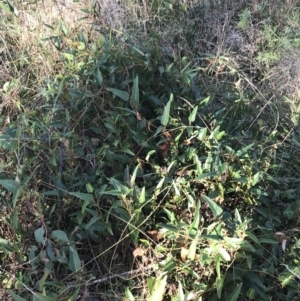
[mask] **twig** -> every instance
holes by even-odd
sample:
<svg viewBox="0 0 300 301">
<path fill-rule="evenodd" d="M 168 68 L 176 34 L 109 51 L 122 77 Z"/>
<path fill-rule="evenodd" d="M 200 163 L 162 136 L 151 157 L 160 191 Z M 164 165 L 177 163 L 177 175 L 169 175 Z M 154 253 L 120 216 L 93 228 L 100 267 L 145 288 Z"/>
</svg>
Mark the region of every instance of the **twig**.
<svg viewBox="0 0 300 301">
<path fill-rule="evenodd" d="M 288 265 L 283 264 L 281 265 L 285 266 L 286 269 L 297 278 L 300 280 L 300 275 L 297 274 L 290 269 Z"/>
<path fill-rule="evenodd" d="M 124 278 L 130 276 L 134 275 L 132 274 L 137 274 L 143 271 L 152 270 L 156 269 L 156 266 L 154 265 L 149 265 L 149 266 L 137 269 L 130 271 L 125 272 L 118 274 L 116 274 L 91 281 L 86 283 L 86 286 L 88 286 L 104 282 L 108 281 L 114 278 L 121 277 L 119 278 Z"/>
</svg>

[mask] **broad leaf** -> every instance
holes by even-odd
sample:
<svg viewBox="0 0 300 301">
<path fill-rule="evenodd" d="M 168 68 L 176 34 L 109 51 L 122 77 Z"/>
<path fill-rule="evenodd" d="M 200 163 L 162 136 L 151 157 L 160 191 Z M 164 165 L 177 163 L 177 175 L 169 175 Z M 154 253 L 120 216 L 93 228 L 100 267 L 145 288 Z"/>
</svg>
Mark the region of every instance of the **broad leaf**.
<svg viewBox="0 0 300 301">
<path fill-rule="evenodd" d="M 216 217 L 220 216 L 223 212 L 223 209 L 216 204 L 218 203 L 216 203 L 207 196 L 203 194 L 202 193 L 201 197 L 206 203 L 207 201 L 207 203 L 209 207 L 212 211 L 215 217 Z"/>
<path fill-rule="evenodd" d="M 165 274 L 160 275 L 155 281 L 153 289 L 149 298 L 148 301 L 162 301 L 164 298 L 167 281 L 167 275 Z"/>
<path fill-rule="evenodd" d="M 69 258 L 70 256 L 69 262 L 69 266 L 72 272 L 77 272 L 81 267 L 81 262 L 77 251 L 74 246 L 70 246 L 69 249 Z"/>
<path fill-rule="evenodd" d="M 3 179 L 5 180 L 0 180 L 0 185 L 1 185 L 5 188 L 11 192 L 13 192 L 13 193 L 20 188 L 20 186 L 19 182 L 18 182 L 14 180 L 8 179 Z"/>
<path fill-rule="evenodd" d="M 44 236 L 45 235 L 45 231 L 43 227 L 39 227 L 41 228 L 36 229 L 34 233 L 36 242 L 41 243 L 43 245 L 44 245 L 46 240 Z"/>
<path fill-rule="evenodd" d="M 230 255 L 223 247 L 219 246 L 218 253 L 219 251 L 219 254 L 223 260 L 224 261 L 230 261 L 231 259 Z"/>
<path fill-rule="evenodd" d="M 60 230 L 55 230 L 51 232 L 51 238 L 57 239 L 62 241 L 65 242 L 69 242 L 69 240 L 66 233 L 64 231 Z"/>
<path fill-rule="evenodd" d="M 116 89 L 112 88 L 108 88 L 107 90 L 113 93 L 114 96 L 118 96 L 120 98 L 125 101 L 128 101 L 129 97 L 129 93 L 125 91 L 123 91 Z"/>
</svg>

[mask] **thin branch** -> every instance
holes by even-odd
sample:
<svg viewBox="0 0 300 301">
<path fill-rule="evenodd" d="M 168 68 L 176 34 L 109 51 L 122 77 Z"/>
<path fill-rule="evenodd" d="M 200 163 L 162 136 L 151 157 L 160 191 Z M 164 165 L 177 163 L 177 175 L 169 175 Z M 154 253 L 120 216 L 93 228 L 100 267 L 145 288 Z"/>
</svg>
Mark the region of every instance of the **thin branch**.
<svg viewBox="0 0 300 301">
<path fill-rule="evenodd" d="M 119 278 L 125 278 L 139 275 L 136 275 L 144 271 L 154 270 L 156 269 L 156 265 L 150 265 L 146 267 L 144 267 L 130 271 L 124 272 L 119 274 L 115 274 L 98 279 L 91 281 L 87 282 L 86 285 L 87 286 L 88 286 L 100 283 L 106 282 L 110 280 L 118 277 Z"/>
</svg>

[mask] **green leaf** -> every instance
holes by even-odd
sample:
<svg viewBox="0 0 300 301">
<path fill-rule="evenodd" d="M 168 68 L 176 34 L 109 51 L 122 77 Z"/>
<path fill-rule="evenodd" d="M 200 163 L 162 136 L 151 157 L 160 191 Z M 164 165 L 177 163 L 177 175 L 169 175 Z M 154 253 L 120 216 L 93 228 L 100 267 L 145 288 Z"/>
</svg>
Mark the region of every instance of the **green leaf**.
<svg viewBox="0 0 300 301">
<path fill-rule="evenodd" d="M 44 295 L 40 293 L 36 293 L 33 297 L 33 301 L 57 301 L 57 299 L 52 298 L 48 296 L 44 296 Z"/>
<path fill-rule="evenodd" d="M 135 299 L 133 295 L 128 287 L 127 286 L 125 290 L 126 300 L 131 301 L 135 301 Z"/>
<path fill-rule="evenodd" d="M 198 111 L 198 106 L 196 106 L 193 110 L 188 119 L 190 122 L 194 122 L 196 117 L 196 115 Z"/>
<path fill-rule="evenodd" d="M 140 169 L 140 167 L 141 166 L 137 165 L 134 171 L 131 176 L 130 183 L 130 187 L 134 187 L 136 178 L 137 177 L 137 173 Z"/>
<path fill-rule="evenodd" d="M 75 56 L 73 54 L 67 53 L 62 53 L 68 61 L 69 63 L 74 61 Z"/>
<path fill-rule="evenodd" d="M 254 284 L 254 283 L 259 287 L 265 291 L 269 290 L 267 288 L 262 282 L 258 276 L 252 272 L 249 272 L 245 274 L 245 279 L 249 280 L 249 283 Z"/>
<path fill-rule="evenodd" d="M 27 300 L 19 296 L 12 291 L 11 290 L 7 290 L 9 291 L 9 293 L 15 301 L 25 301 Z"/>
<path fill-rule="evenodd" d="M 184 301 L 185 299 L 183 288 L 181 283 L 179 280 L 178 285 L 178 290 L 177 297 L 178 301 Z"/>
<path fill-rule="evenodd" d="M 20 188 L 20 186 L 19 182 L 18 182 L 14 180 L 8 179 L 4 179 L 6 180 L 0 180 L 0 185 L 1 185 L 5 188 L 11 192 L 13 192 L 13 193 Z"/>
<path fill-rule="evenodd" d="M 251 182 L 252 186 L 254 186 L 261 180 L 263 176 L 263 172 L 260 171 L 258 172 L 253 176 L 252 183 Z"/>
<path fill-rule="evenodd" d="M 253 143 L 249 145 L 236 152 L 236 156 L 240 157 L 246 153 L 249 149 L 253 147 L 254 143 Z"/>
<path fill-rule="evenodd" d="M 12 5 L 11 1 L 7 0 L 6 0 L 8 4 L 11 11 L 11 13 L 12 11 L 17 18 L 19 15 L 19 13 L 15 6 Z"/>
<path fill-rule="evenodd" d="M 94 216 L 88 223 L 85 227 L 86 231 L 87 230 L 96 222 L 101 218 L 97 216 Z"/>
<path fill-rule="evenodd" d="M 88 183 L 84 186 L 86 186 L 86 189 L 88 193 L 93 193 L 94 189 L 92 185 L 89 183 Z"/>
<path fill-rule="evenodd" d="M 17 139 L 13 137 L 10 135 L 6 134 L 2 134 L 1 136 L 0 134 L 0 147 L 1 147 L 7 150 L 14 150 L 16 148 L 17 144 Z"/>
<path fill-rule="evenodd" d="M 46 247 L 48 257 L 53 261 L 57 261 L 56 255 L 55 254 L 50 240 L 48 240 L 48 242 L 47 249 Z"/>
<path fill-rule="evenodd" d="M 45 287 L 45 282 L 48 277 L 50 273 L 50 270 L 46 267 L 44 270 L 44 275 L 39 279 L 38 284 L 38 289 L 39 291 L 43 291 Z M 45 255 L 46 257 L 46 252 Z"/>
<path fill-rule="evenodd" d="M 50 178 L 57 189 L 60 196 L 64 196 L 67 192 L 68 190 L 64 184 L 58 179 L 52 176 L 50 176 Z"/>
<path fill-rule="evenodd" d="M 221 257 L 217 256 L 215 261 L 216 269 L 217 277 L 220 278 L 221 278 L 220 265 L 220 258 Z"/>
<path fill-rule="evenodd" d="M 108 88 L 107 90 L 113 93 L 114 96 L 118 96 L 120 98 L 125 101 L 128 101 L 129 97 L 129 93 L 125 91 L 123 91 L 116 89 L 112 88 Z"/>
<path fill-rule="evenodd" d="M 60 230 L 55 230 L 51 232 L 51 238 L 60 240 L 64 242 L 69 242 L 69 240 L 66 233 L 64 231 Z"/>
<path fill-rule="evenodd" d="M 230 255 L 223 247 L 219 246 L 218 251 L 219 254 L 223 260 L 224 261 L 230 261 L 231 259 Z"/>
<path fill-rule="evenodd" d="M 267 238 L 261 237 L 263 238 L 259 238 L 258 240 L 261 245 L 261 243 L 274 244 L 274 245 L 278 244 L 278 242 L 276 238 Z"/>
<path fill-rule="evenodd" d="M 13 197 L 12 199 L 13 207 L 17 206 L 16 205 L 16 203 L 18 199 L 21 194 L 21 190 L 19 189 L 15 190 L 13 193 Z"/>
<path fill-rule="evenodd" d="M 36 242 L 41 243 L 43 245 L 45 245 L 45 240 L 46 242 L 45 236 L 44 238 L 45 231 L 43 227 L 39 227 L 41 228 L 36 229 L 34 233 Z"/>
<path fill-rule="evenodd" d="M 201 141 L 205 140 L 207 133 L 207 128 L 202 128 L 199 133 L 197 138 Z"/>
<path fill-rule="evenodd" d="M 198 200 L 197 205 L 195 211 L 195 215 L 194 220 L 189 229 L 188 232 L 191 237 L 194 238 L 198 231 L 201 216 L 200 215 L 200 210 L 201 204 L 200 200 Z"/>
<path fill-rule="evenodd" d="M 1 2 L 0 3 L 0 8 L 2 8 L 2 10 L 6 12 L 10 12 L 10 11 L 9 7 L 5 4 Z"/>
<path fill-rule="evenodd" d="M 161 123 L 164 127 L 165 126 L 167 125 L 169 121 L 169 117 L 171 105 L 171 103 L 173 100 L 173 93 L 172 95 L 171 93 L 170 98 L 167 104 L 164 109 L 163 115 L 161 117 Z"/>
<path fill-rule="evenodd" d="M 255 252 L 255 248 L 247 241 L 245 240 L 241 243 L 240 247 L 242 250 L 246 250 L 248 251 Z"/>
<path fill-rule="evenodd" d="M 81 262 L 77 251 L 74 246 L 70 246 L 69 249 L 69 254 L 70 258 L 69 262 L 69 266 L 72 272 L 78 272 L 81 267 Z"/>
<path fill-rule="evenodd" d="M 221 277 L 217 277 L 216 282 L 216 286 L 218 298 L 220 299 L 222 294 L 223 286 L 224 282 L 224 278 L 222 275 Z"/>
<path fill-rule="evenodd" d="M 84 201 L 88 202 L 92 202 L 94 200 L 94 196 L 92 194 L 77 192 L 69 192 L 69 194 L 78 198 Z"/>
<path fill-rule="evenodd" d="M 227 301 L 236 301 L 238 298 L 240 294 L 241 288 L 243 284 L 244 283 L 240 283 L 233 291 L 229 296 L 227 299 Z"/>
<path fill-rule="evenodd" d="M 165 274 L 163 274 L 159 276 L 155 281 L 153 289 L 149 298 L 148 301 L 162 301 L 164 297 L 165 293 L 166 286 L 167 282 L 167 275 Z"/>
<path fill-rule="evenodd" d="M 207 196 L 203 194 L 202 193 L 201 197 L 204 201 L 208 203 L 209 207 L 212 211 L 215 217 L 216 217 L 220 216 L 223 212 L 223 209 L 220 207 L 212 200 Z"/>
<path fill-rule="evenodd" d="M 10 252 L 14 251 L 14 248 L 9 245 L 9 241 L 5 239 L 1 238 L 0 239 L 0 247 L 7 255 Z"/>
<path fill-rule="evenodd" d="M 103 191 L 102 194 L 103 195 L 108 195 L 117 196 L 121 196 L 123 195 L 122 191 L 118 190 L 111 190 L 107 191 Z"/>
<path fill-rule="evenodd" d="M 146 199 L 145 194 L 146 194 L 145 191 L 145 185 L 142 189 L 142 190 L 139 197 L 139 203 L 143 204 L 144 203 Z"/>
<path fill-rule="evenodd" d="M 99 69 L 99 67 L 97 67 L 95 71 L 95 76 L 96 80 L 100 87 L 101 85 L 102 87 L 103 82 L 103 78 L 101 73 Z"/>
<path fill-rule="evenodd" d="M 242 220 L 239 212 L 237 208 L 235 208 L 235 221 L 239 223 L 240 224 L 242 224 Z"/>
<path fill-rule="evenodd" d="M 139 101 L 139 80 L 137 75 L 136 77 L 133 84 L 131 99 L 131 106 L 132 106 L 134 110 L 136 110 L 138 109 L 140 104 Z"/>
<path fill-rule="evenodd" d="M 191 244 L 189 248 L 188 254 L 187 258 L 188 256 L 188 259 L 192 261 L 195 260 L 197 247 L 198 243 L 198 235 L 197 237 L 193 239 Z"/>
</svg>

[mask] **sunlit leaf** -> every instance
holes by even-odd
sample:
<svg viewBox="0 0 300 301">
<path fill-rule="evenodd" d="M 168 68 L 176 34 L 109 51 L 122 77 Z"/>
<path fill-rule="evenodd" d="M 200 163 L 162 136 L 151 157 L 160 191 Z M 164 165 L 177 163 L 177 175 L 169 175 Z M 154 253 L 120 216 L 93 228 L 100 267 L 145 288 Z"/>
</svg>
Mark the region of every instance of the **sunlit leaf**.
<svg viewBox="0 0 300 301">
<path fill-rule="evenodd" d="M 145 186 L 144 186 L 141 191 L 140 195 L 139 196 L 139 203 L 143 204 L 145 202 L 146 198 L 146 191 Z"/>
<path fill-rule="evenodd" d="M 177 295 L 178 301 L 183 301 L 185 300 L 183 288 L 181 283 L 179 280 L 178 285 L 178 291 Z"/>
<path fill-rule="evenodd" d="M 201 204 L 200 200 L 198 200 L 197 205 L 195 209 L 195 216 L 193 222 L 190 227 L 189 230 L 189 234 L 191 237 L 195 237 L 198 231 L 201 216 L 200 214 L 200 210 Z"/>
<path fill-rule="evenodd" d="M 151 295 L 148 300 L 149 301 L 161 301 L 163 300 L 166 288 L 167 280 L 167 275 L 165 274 L 160 275 L 155 281 Z"/>
<path fill-rule="evenodd" d="M 197 138 L 201 141 L 204 141 L 206 137 L 207 133 L 207 128 L 202 128 L 199 133 Z"/>
<path fill-rule="evenodd" d="M 223 209 L 219 206 L 211 199 L 207 196 L 203 194 L 202 193 L 201 197 L 203 200 L 203 201 L 207 202 L 209 207 L 212 211 L 215 217 L 216 217 L 220 216 L 223 212 Z"/>
<path fill-rule="evenodd" d="M 198 111 L 198 106 L 196 106 L 193 110 L 188 119 L 190 122 L 194 122 Z"/>
<path fill-rule="evenodd" d="M 240 150 L 239 149 L 236 153 L 236 156 L 240 157 L 246 153 L 247 151 L 253 147 L 254 143 L 251 144 L 245 147 Z"/>
<path fill-rule="evenodd" d="M 224 261 L 230 261 L 231 259 L 230 255 L 223 247 L 219 246 L 218 250 L 219 254 L 223 260 Z"/>
<path fill-rule="evenodd" d="M 1 2 L 0 3 L 0 8 L 2 8 L 2 10 L 6 12 L 10 12 L 10 8 L 5 4 Z"/>
<path fill-rule="evenodd" d="M 161 117 L 161 123 L 164 127 L 165 126 L 168 124 L 169 120 L 170 111 L 172 100 L 173 102 L 173 93 L 172 95 L 171 93 L 170 98 L 164 109 L 163 115 Z"/>
<path fill-rule="evenodd" d="M 195 260 L 197 247 L 198 243 L 198 236 L 196 236 L 192 241 L 191 246 L 190 244 L 188 255 L 188 259 L 192 261 Z"/>
<path fill-rule="evenodd" d="M 131 301 L 135 301 L 135 299 L 129 288 L 130 287 L 126 287 L 125 291 L 126 299 L 126 300 Z"/>
</svg>

